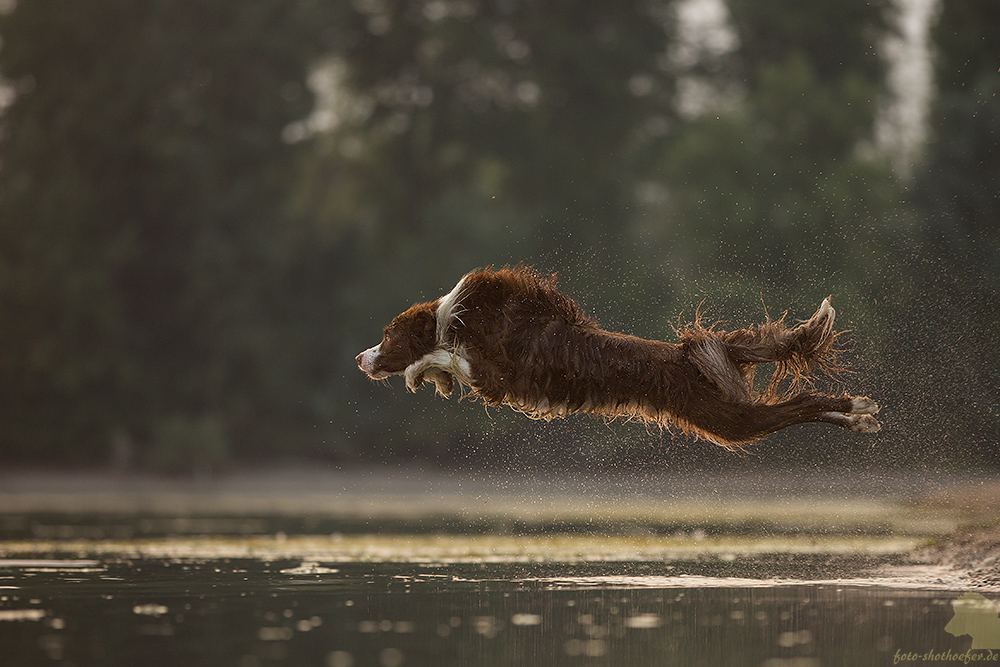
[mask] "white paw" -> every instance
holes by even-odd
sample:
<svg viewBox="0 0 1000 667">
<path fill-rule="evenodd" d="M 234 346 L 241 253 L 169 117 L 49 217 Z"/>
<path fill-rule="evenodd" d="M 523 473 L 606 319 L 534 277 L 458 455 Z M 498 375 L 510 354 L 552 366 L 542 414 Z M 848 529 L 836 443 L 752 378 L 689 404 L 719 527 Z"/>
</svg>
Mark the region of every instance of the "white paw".
<svg viewBox="0 0 1000 667">
<path fill-rule="evenodd" d="M 852 397 L 851 409 L 851 413 L 861 415 L 868 415 L 878 413 L 880 409 L 877 403 L 869 398 L 862 396 Z"/>
<path fill-rule="evenodd" d="M 405 383 L 408 390 L 415 394 L 425 379 L 424 372 L 416 371 L 418 372 L 409 372 L 405 373 Z"/>
<path fill-rule="evenodd" d="M 857 414 L 850 417 L 852 422 L 849 427 L 852 431 L 868 433 L 876 433 L 882 428 L 875 418 L 870 414 Z"/>
</svg>

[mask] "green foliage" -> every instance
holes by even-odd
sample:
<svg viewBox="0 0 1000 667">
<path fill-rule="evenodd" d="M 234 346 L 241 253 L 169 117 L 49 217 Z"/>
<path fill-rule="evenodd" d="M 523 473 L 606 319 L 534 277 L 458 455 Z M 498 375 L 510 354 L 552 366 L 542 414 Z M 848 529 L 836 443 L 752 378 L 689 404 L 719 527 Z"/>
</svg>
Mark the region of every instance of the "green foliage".
<svg viewBox="0 0 1000 667">
<path fill-rule="evenodd" d="M 934 234 L 947 243 L 961 246 L 969 236 L 988 237 L 994 242 L 979 244 L 976 251 L 986 251 L 988 264 L 997 261 L 1000 244 L 1000 190 L 995 186 L 1000 180 L 1000 57 L 1000 37 L 996 28 L 1000 23 L 1000 6 L 987 0 L 977 0 L 966 3 L 944 3 L 934 37 L 941 48 L 936 69 L 939 91 L 934 110 L 934 135 L 930 143 L 925 172 L 917 176 L 914 199 L 929 218 L 929 224 Z"/>
<path fill-rule="evenodd" d="M 4 114 L 3 169 L 0 179 L 0 267 L 0 311 L 5 322 L 2 345 L 3 401 L 9 407 L 0 441 L 14 459 L 24 452 L 92 459 L 107 445 L 109 429 L 126 429 L 145 442 L 162 413 L 211 410 L 225 413 L 229 428 L 238 428 L 257 409 L 273 410 L 291 370 L 268 364 L 276 333 L 273 306 L 280 298 L 286 268 L 280 255 L 284 195 L 295 150 L 280 140 L 280 129 L 307 111 L 310 99 L 290 100 L 280 92 L 304 79 L 305 55 L 293 41 L 294 5 L 266 1 L 237 6 L 208 2 L 181 7 L 165 2 L 134 4 L 106 0 L 81 9 L 56 2 L 20 3 L 0 25 L 4 36 L 0 67 L 19 93 Z M 283 40 L 269 39 L 271 28 L 282 33 Z"/>
<path fill-rule="evenodd" d="M 877 54 L 879 40 L 887 30 L 886 13 L 890 6 L 888 0 L 844 0 L 840 2 L 801 3 L 794 0 L 729 0 L 728 5 L 742 45 L 740 54 L 741 72 L 753 84 L 762 78 L 762 66 L 791 54 L 802 54 L 823 81 L 835 81 L 846 75 L 877 81 L 881 78 L 883 66 Z"/>
<path fill-rule="evenodd" d="M 928 266 L 913 272 L 911 290 L 924 298 L 907 302 L 911 310 L 894 338 L 890 361 L 899 364 L 914 357 L 904 353 L 904 346 L 915 340 L 927 351 L 918 358 L 936 361 L 936 372 L 915 373 L 908 388 L 913 395 L 933 397 L 933 405 L 925 399 L 926 415 L 942 415 L 938 418 L 925 417 L 928 432 L 953 447 L 956 439 L 969 441 L 957 445 L 972 457 L 1000 464 L 995 435 L 1000 429 L 1000 364 L 989 350 L 1000 327 L 1000 214 L 1000 74 L 1000 5 L 986 0 L 944 4 L 933 35 L 939 50 L 935 64 L 938 93 L 932 112 L 932 134 L 924 163 L 914 176 L 908 203 L 917 216 L 915 250 Z"/>
</svg>

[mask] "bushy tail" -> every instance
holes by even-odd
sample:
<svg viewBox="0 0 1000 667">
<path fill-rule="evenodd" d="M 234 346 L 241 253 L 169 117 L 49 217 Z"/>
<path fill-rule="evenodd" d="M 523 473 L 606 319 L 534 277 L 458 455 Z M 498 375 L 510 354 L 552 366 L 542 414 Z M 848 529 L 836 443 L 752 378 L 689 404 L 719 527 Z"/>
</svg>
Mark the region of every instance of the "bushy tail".
<svg viewBox="0 0 1000 667">
<path fill-rule="evenodd" d="M 768 402 L 782 400 L 808 386 L 813 386 L 813 380 L 818 374 L 834 378 L 847 371 L 838 361 L 838 354 L 844 347 L 837 344 L 844 332 L 835 332 L 834 327 L 835 312 L 828 296 L 809 320 L 789 330 L 783 327 L 784 316 L 776 323 L 783 331 L 777 336 L 788 349 L 775 360 L 776 368 L 762 395 Z"/>
<path fill-rule="evenodd" d="M 773 403 L 781 401 L 812 385 L 817 374 L 835 377 L 847 370 L 838 363 L 838 339 L 842 333 L 833 330 L 835 312 L 827 297 L 809 320 L 793 328 L 787 328 L 784 315 L 778 320 L 767 319 L 766 323 L 732 331 L 717 330 L 714 325 L 706 328 L 698 316 L 693 324 L 678 332 L 682 342 L 688 348 L 691 361 L 730 398 Z M 755 364 L 776 363 L 775 371 L 762 391 L 756 391 L 753 386 Z"/>
</svg>

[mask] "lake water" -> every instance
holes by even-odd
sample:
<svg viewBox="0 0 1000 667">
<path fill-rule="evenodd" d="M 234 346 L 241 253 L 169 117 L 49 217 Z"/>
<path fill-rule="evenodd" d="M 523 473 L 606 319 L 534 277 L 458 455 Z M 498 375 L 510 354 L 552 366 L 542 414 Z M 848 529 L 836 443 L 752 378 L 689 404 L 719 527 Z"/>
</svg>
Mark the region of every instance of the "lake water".
<svg viewBox="0 0 1000 667">
<path fill-rule="evenodd" d="M 371 537 L 387 560 L 339 550 L 333 537 L 325 550 L 311 537 L 306 548 L 297 537 L 250 541 L 208 538 L 105 546 L 92 552 L 83 543 L 55 553 L 22 553 L 0 560 L 0 645 L 4 665 L 207 665 L 311 665 L 322 667 L 427 665 L 742 665 L 793 666 L 898 664 L 899 654 L 966 653 L 972 640 L 945 632 L 961 590 L 949 586 L 943 572 L 907 568 L 898 554 L 740 553 L 751 541 L 686 560 L 670 556 L 656 561 L 552 562 L 543 550 L 507 557 L 504 545 L 492 561 L 473 554 L 485 546 L 450 538 L 444 550 L 431 553 L 418 545 L 413 559 L 405 546 L 393 550 Z M 577 550 L 590 538 L 597 553 L 610 548 L 597 537 L 576 539 Z M 240 550 L 260 552 L 257 557 L 218 556 Z M 289 558 L 300 551 L 312 559 Z"/>
<path fill-rule="evenodd" d="M 753 522 L 745 512 L 713 522 L 687 508 L 625 520 L 608 510 L 604 522 L 557 521 L 552 517 L 471 516 L 466 502 L 452 518 L 404 516 L 400 508 L 377 518 L 370 511 L 301 513 L 293 507 L 274 513 L 193 514 L 173 511 L 101 513 L 102 501 L 85 502 L 79 494 L 77 512 L 28 511 L 24 495 L 0 507 L 0 665 L 144 666 L 149 665 L 373 667 L 497 665 L 677 665 L 793 667 L 864 665 L 1000 663 L 1000 650 L 971 649 L 973 637 L 946 631 L 969 588 L 953 571 L 914 564 L 907 555 L 926 538 L 918 526 L 939 526 L 943 520 L 918 513 L 893 527 L 886 517 L 905 517 L 903 504 L 883 511 L 860 505 L 837 516 L 817 501 L 810 515 L 757 497 L 749 504 L 763 508 Z M 1000 623 L 986 606 L 977 619 Z M 999 592 L 979 589 L 988 601 L 1000 598 Z M 840 517 L 837 530 L 816 529 Z"/>
</svg>

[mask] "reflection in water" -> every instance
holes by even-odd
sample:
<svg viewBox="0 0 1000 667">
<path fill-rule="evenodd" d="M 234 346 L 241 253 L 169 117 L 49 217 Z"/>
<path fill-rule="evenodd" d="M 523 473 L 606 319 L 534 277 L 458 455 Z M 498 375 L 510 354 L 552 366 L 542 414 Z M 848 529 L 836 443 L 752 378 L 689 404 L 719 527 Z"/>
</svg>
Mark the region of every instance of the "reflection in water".
<svg viewBox="0 0 1000 667">
<path fill-rule="evenodd" d="M 860 585 L 868 561 L 826 554 L 770 555 L 751 559 L 615 563 L 393 563 L 214 558 L 164 559 L 80 555 L 64 562 L 52 557 L 0 561 L 0 639 L 5 665 L 235 665 L 243 667 L 280 664 L 331 667 L 429 665 L 750 665 L 782 666 L 892 664 L 895 653 L 966 652 L 972 640 L 944 632 L 961 591 L 908 585 Z M 843 581 L 816 579 L 821 572 L 844 573 Z"/>
</svg>

